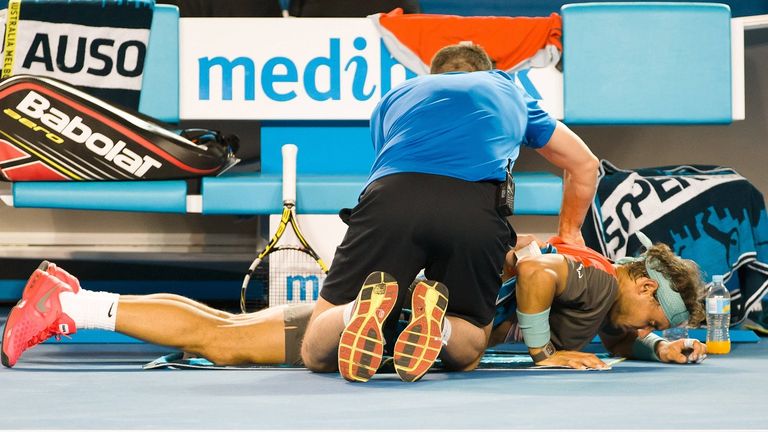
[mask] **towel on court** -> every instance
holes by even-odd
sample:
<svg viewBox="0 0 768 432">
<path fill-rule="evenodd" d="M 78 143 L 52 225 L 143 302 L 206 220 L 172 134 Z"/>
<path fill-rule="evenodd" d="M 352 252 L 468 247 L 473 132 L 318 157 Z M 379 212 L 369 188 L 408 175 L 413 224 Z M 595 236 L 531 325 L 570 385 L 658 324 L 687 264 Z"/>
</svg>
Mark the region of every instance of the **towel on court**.
<svg viewBox="0 0 768 432">
<path fill-rule="evenodd" d="M 167 354 L 142 366 L 144 370 L 161 369 L 196 369 L 219 370 L 256 370 L 260 369 L 283 370 L 305 370 L 304 368 L 290 365 L 262 365 L 240 366 L 218 366 L 206 359 L 198 357 L 192 358 L 185 357 L 183 352 Z M 556 366 L 536 366 L 527 353 L 506 351 L 488 350 L 481 360 L 478 369 L 493 370 L 569 370 L 574 371 L 574 369 Z M 598 353 L 598 357 L 611 367 L 625 359 L 615 358 L 606 353 Z M 385 359 L 378 373 L 395 373 L 394 368 L 391 363 L 391 357 Z M 439 359 L 432 370 L 438 371 L 441 369 Z"/>
<path fill-rule="evenodd" d="M 562 48 L 562 21 L 560 16 L 554 13 L 547 17 L 467 17 L 448 15 L 426 14 L 405 14 L 398 8 L 387 14 L 376 14 L 369 16 L 381 34 L 384 43 L 394 58 L 409 69 L 418 74 L 428 74 L 431 60 L 435 53 L 444 46 L 465 41 L 470 41 L 483 47 L 495 63 L 497 69 L 512 72 L 533 67 L 545 67 L 558 62 Z"/>
<path fill-rule="evenodd" d="M 154 0 L 0 0 L 0 20 L 6 24 L 5 37 L 2 49 L 3 63 L 2 78 L 13 75 L 28 74 L 56 78 L 97 97 L 134 109 L 138 109 L 143 72 L 154 8 Z"/>
<path fill-rule="evenodd" d="M 750 330 L 756 334 L 760 336 L 764 337 L 768 336 L 768 328 L 765 323 L 768 322 L 763 316 L 763 319 L 759 319 L 756 321 L 749 318 L 745 319 L 741 327 L 745 330 Z M 733 332 L 733 330 L 730 331 Z"/>
<path fill-rule="evenodd" d="M 574 371 L 577 369 L 573 369 L 563 366 L 538 366 L 534 364 L 529 354 L 520 352 L 510 352 L 499 350 L 487 350 L 482 359 L 477 369 L 494 370 L 522 370 L 526 369 L 535 370 L 545 370 Z M 612 357 L 607 353 L 597 353 L 596 356 L 608 365 L 608 369 L 601 370 L 609 370 L 615 365 L 625 360 L 625 358 L 617 357 Z M 597 370 L 595 369 L 585 369 L 588 370 Z"/>
<path fill-rule="evenodd" d="M 201 357 L 188 357 L 182 352 L 177 352 L 162 356 L 142 366 L 144 370 L 160 369 L 196 369 L 219 370 L 237 370 L 260 369 L 288 369 L 300 370 L 304 368 L 291 365 L 260 365 L 238 366 L 218 366 L 206 359 Z"/>
<path fill-rule="evenodd" d="M 655 242 L 663 242 L 681 257 L 695 261 L 702 270 L 704 279 L 709 281 L 713 275 L 725 275 L 726 285 L 731 294 L 732 326 L 740 324 L 751 310 L 760 307 L 761 301 L 768 291 L 768 220 L 763 196 L 755 187 L 733 169 L 715 166 L 687 165 L 632 169 L 621 169 L 604 160 L 600 168 L 598 190 L 582 229 L 586 245 L 614 260 L 627 256 L 637 256 L 643 249 L 635 233 L 641 231 Z"/>
</svg>

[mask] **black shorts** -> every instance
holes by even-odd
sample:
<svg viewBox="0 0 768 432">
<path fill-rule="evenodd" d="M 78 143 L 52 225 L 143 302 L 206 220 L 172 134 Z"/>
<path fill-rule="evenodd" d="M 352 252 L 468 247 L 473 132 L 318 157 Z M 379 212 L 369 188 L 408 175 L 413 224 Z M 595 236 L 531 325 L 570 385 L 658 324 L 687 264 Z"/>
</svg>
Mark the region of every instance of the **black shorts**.
<svg viewBox="0 0 768 432">
<path fill-rule="evenodd" d="M 364 280 L 372 271 L 384 271 L 395 277 L 400 287 L 397 307 L 401 308 L 408 294 L 408 288 L 421 269 L 425 269 L 425 277 L 445 283 L 449 291 L 448 315 L 462 318 L 480 327 L 490 324 L 493 316 L 505 254 L 515 241 L 515 233 L 505 219 L 497 214 L 495 202 L 497 182 L 469 182 L 450 177 L 426 174 L 404 173 L 383 177 L 370 184 L 353 210 L 343 210 L 340 215 L 349 227 L 345 237 L 336 251 L 332 266 L 320 293 L 321 297 L 333 304 L 345 304 L 355 299 Z"/>
</svg>

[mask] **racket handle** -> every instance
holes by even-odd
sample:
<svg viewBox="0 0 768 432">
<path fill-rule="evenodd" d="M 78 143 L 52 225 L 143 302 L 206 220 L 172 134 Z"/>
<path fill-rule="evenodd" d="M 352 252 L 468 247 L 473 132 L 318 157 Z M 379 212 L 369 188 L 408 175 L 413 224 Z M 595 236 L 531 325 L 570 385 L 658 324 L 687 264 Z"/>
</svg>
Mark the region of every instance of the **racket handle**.
<svg viewBox="0 0 768 432">
<path fill-rule="evenodd" d="M 295 205 L 296 201 L 296 168 L 298 147 L 294 144 L 284 144 L 282 148 L 283 176 L 282 180 L 283 188 L 283 205 L 288 204 Z"/>
</svg>

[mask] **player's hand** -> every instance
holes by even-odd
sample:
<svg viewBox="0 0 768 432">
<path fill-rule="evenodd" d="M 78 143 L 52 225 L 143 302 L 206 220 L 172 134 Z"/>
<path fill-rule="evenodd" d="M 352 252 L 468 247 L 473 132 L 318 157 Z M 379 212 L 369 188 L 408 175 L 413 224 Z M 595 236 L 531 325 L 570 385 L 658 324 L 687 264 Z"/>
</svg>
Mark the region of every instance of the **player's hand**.
<svg viewBox="0 0 768 432">
<path fill-rule="evenodd" d="M 560 350 L 550 357 L 535 364 L 538 366 L 562 366 L 574 369 L 606 369 L 610 367 L 602 361 L 594 354 L 574 351 Z"/>
<path fill-rule="evenodd" d="M 515 247 L 507 252 L 505 259 L 502 276 L 502 280 L 506 280 L 516 275 L 517 274 L 516 267 L 518 260 L 516 252 L 524 248 L 533 243 L 538 248 L 540 244 L 544 244 L 535 235 L 529 234 L 518 234 Z"/>
<path fill-rule="evenodd" d="M 657 344 L 657 354 L 661 362 L 668 363 L 677 363 L 681 364 L 692 363 L 701 363 L 706 357 L 706 345 L 695 339 L 686 338 L 670 342 L 662 341 Z"/>
</svg>

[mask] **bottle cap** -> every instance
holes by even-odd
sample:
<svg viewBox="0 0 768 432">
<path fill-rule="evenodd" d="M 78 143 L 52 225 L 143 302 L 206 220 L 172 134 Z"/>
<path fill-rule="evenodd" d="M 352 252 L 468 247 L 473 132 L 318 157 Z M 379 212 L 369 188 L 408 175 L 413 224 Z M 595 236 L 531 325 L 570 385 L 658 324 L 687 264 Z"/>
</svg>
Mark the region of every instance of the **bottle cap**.
<svg viewBox="0 0 768 432">
<path fill-rule="evenodd" d="M 715 283 L 723 283 L 724 278 L 723 275 L 713 275 L 712 278 L 712 282 Z"/>
</svg>

